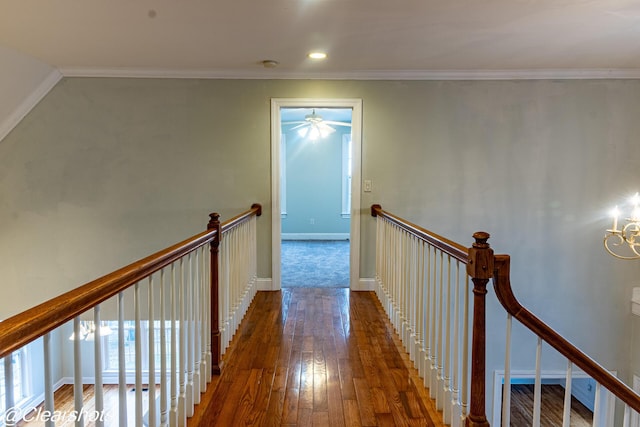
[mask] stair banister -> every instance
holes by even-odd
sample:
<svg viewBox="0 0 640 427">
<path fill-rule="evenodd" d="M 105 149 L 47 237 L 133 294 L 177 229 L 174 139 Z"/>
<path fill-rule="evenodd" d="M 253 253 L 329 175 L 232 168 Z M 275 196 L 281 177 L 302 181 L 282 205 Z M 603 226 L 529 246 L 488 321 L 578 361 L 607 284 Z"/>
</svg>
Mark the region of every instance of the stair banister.
<svg viewBox="0 0 640 427">
<path fill-rule="evenodd" d="M 506 255 L 495 255 L 487 243 L 489 233 L 478 232 L 473 235 L 475 242 L 469 249 L 383 210 L 381 205 L 371 205 L 371 215 L 387 222 L 402 233 L 408 233 L 421 239 L 429 245 L 466 265 L 468 276 L 473 283 L 474 304 L 471 361 L 471 376 L 466 371 L 466 365 L 462 366 L 462 381 L 470 381 L 471 385 L 469 411 L 465 414 L 463 402 L 462 418 L 467 427 L 484 427 L 489 425 L 486 415 L 486 383 L 486 348 L 485 299 L 488 281 L 492 279 L 497 298 L 510 317 L 514 318 L 538 337 L 538 352 L 543 341 L 567 358 L 569 378 L 575 365 L 596 381 L 596 408 L 594 412 L 594 418 L 602 407 L 598 396 L 602 387 L 625 404 L 624 417 L 625 424 L 629 421 L 630 409 L 640 413 L 640 395 L 594 360 L 567 340 L 521 305 L 513 294 L 510 282 L 510 257 Z M 376 263 L 381 262 L 386 266 L 384 256 L 376 254 Z M 510 385 L 508 370 L 505 366 L 505 384 Z M 397 318 L 399 309 L 387 302 Z M 394 295 L 385 295 L 383 290 L 382 297 L 392 301 Z M 387 235 L 378 235 L 378 239 L 387 239 Z M 565 419 L 568 424 L 567 408 L 565 408 Z M 439 394 L 429 391 L 432 397 Z M 377 274 L 376 266 L 376 281 L 381 281 Z M 501 422 L 508 419 L 508 412 Z M 395 287 L 406 285 L 393 283 Z M 428 372 L 425 376 L 425 385 L 427 382 Z M 565 402 L 569 401 L 569 396 L 565 396 Z M 536 386 L 539 394 L 539 381 Z M 506 361 L 508 366 L 509 352 Z"/>
<path fill-rule="evenodd" d="M 486 415 L 485 382 L 486 352 L 486 304 L 487 284 L 493 275 L 494 259 L 493 251 L 487 242 L 490 236 L 487 232 L 477 232 L 473 235 L 475 242 L 469 250 L 469 256 L 467 266 L 467 272 L 474 284 L 473 292 L 474 296 L 473 325 L 471 360 L 471 387 L 470 410 L 469 415 L 465 421 L 467 427 L 488 427 L 489 425 Z"/>
<path fill-rule="evenodd" d="M 612 374 L 601 365 L 559 334 L 553 329 L 520 304 L 513 293 L 510 282 L 510 255 L 496 255 L 495 259 L 493 279 L 496 296 L 505 310 L 527 328 L 581 369 L 631 408 L 640 413 L 640 396 L 630 387 Z"/>
</svg>

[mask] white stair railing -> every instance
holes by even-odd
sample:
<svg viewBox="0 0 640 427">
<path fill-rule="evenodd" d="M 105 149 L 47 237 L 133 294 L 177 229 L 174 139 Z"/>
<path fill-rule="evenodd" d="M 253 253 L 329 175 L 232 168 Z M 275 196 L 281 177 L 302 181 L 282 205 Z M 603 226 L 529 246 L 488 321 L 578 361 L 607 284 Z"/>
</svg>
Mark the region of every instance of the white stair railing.
<svg viewBox="0 0 640 427">
<path fill-rule="evenodd" d="M 469 300 L 469 279 L 466 273 L 466 249 L 454 245 L 450 251 L 418 227 L 401 223 L 392 215 L 379 210 L 376 214 L 376 294 L 401 339 L 410 358 L 435 402 L 437 410 L 442 411 L 444 423 L 456 427 L 463 425 L 468 413 L 469 401 L 469 315 L 471 307 Z"/>
<path fill-rule="evenodd" d="M 485 328 L 485 303 L 486 285 L 492 278 L 496 296 L 507 314 L 506 347 L 504 377 L 505 390 L 510 390 L 512 382 L 511 330 L 513 318 L 535 334 L 537 340 L 531 425 L 539 427 L 543 413 L 541 401 L 543 369 L 543 348 L 550 347 L 566 358 L 567 368 L 564 377 L 565 396 L 561 417 L 563 426 L 570 426 L 573 382 L 576 367 L 582 375 L 595 380 L 593 426 L 630 425 L 631 419 L 636 419 L 640 410 L 640 395 L 573 345 L 519 304 L 511 290 L 509 274 L 510 261 L 508 255 L 494 255 L 487 242 L 489 235 L 480 231 L 473 235 L 475 242 L 471 248 L 466 248 L 383 210 L 379 205 L 372 205 L 371 212 L 376 219 L 376 294 L 429 392 L 446 425 L 472 427 L 489 425 L 486 415 Z M 502 408 L 494 406 L 494 424 L 511 426 L 511 392 L 502 393 Z M 496 384 L 496 388 L 502 391 L 502 384 Z M 473 292 L 473 304 L 469 299 Z"/>
<path fill-rule="evenodd" d="M 0 408 L 0 424 L 9 426 L 27 420 L 50 426 L 64 424 L 106 426 L 185 426 L 211 381 L 214 359 L 219 361 L 256 293 L 257 219 L 262 208 L 255 204 L 250 210 L 191 238 L 4 321 L 0 323 L 0 354 L 3 358 L 2 386 L 3 404 Z M 44 371 L 43 378 L 32 378 L 35 383 L 43 382 L 41 395 L 25 402 L 24 395 L 15 396 L 13 352 L 22 352 L 25 347 L 42 355 L 42 367 L 32 371 Z M 74 411 L 57 412 L 53 389 L 70 381 L 74 390 Z M 212 302 L 217 313 L 225 313 L 224 346 L 212 346 Z M 52 366 L 64 359 L 63 352 L 71 355 L 73 378 L 62 377 Z M 118 384 L 117 398 L 107 398 L 102 384 Z M 218 242 L 222 242 L 219 261 L 223 268 L 211 266 L 218 259 L 211 255 Z M 216 294 L 225 295 L 225 302 L 212 300 L 211 284 L 216 286 Z M 217 348 L 220 352 L 215 359 L 212 352 Z M 213 277 L 216 270 L 221 277 Z"/>
</svg>

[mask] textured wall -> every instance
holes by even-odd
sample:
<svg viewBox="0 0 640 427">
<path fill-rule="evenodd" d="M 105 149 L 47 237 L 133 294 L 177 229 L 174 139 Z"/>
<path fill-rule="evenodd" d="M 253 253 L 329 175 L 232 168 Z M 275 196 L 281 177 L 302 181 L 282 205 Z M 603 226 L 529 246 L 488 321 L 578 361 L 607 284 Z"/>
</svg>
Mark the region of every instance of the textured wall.
<svg viewBox="0 0 640 427">
<path fill-rule="evenodd" d="M 259 221 L 259 277 L 270 277 L 270 98 L 363 98 L 362 177 L 373 181 L 373 192 L 362 194 L 362 277 L 374 277 L 373 224 L 367 208 L 373 202 L 412 221 L 468 245 L 474 230 L 490 231 L 496 252 L 512 254 L 513 288 L 527 306 L 608 367 L 627 375 L 630 366 L 639 367 L 628 338 L 632 335 L 629 301 L 638 265 L 613 259 L 600 247 L 609 207 L 640 188 L 640 119 L 640 81 L 398 81 L 297 81 L 110 79 L 63 79 L 0 145 L 0 255 L 3 279 L 0 319 L 202 230 L 212 208 L 227 218 L 260 201 L 265 209 Z M 489 293 L 489 359 L 501 358 L 504 316 Z M 529 367 L 535 351 L 517 327 L 513 368 Z M 500 368 L 497 361 L 488 369 Z"/>
</svg>

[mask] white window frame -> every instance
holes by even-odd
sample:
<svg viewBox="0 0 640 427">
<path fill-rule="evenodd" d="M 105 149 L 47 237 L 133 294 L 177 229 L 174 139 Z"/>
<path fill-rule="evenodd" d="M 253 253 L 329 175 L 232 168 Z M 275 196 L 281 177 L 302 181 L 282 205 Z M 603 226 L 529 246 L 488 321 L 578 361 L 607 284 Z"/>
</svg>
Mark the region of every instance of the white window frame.
<svg viewBox="0 0 640 427">
<path fill-rule="evenodd" d="M 352 164 L 352 149 L 351 151 L 352 142 L 351 133 L 342 135 L 342 202 L 341 218 L 351 218 L 351 196 Z"/>
<path fill-rule="evenodd" d="M 286 179 L 287 175 L 286 170 L 286 161 L 287 155 L 286 151 L 287 146 L 286 141 L 286 135 L 281 133 L 280 162 L 280 187 L 281 201 L 280 205 L 281 213 L 281 218 L 287 218 L 287 204 Z"/>
</svg>

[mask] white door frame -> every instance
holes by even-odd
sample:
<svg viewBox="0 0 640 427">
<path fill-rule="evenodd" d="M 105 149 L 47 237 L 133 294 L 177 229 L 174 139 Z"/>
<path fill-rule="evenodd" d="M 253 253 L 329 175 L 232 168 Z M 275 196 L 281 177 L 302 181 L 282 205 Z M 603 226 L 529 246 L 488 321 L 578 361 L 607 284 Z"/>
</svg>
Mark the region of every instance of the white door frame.
<svg viewBox="0 0 640 427">
<path fill-rule="evenodd" d="M 360 271 L 360 217 L 361 165 L 362 119 L 362 99 L 355 99 L 271 98 L 271 167 L 272 185 L 271 189 L 272 215 L 272 279 L 271 290 L 281 290 L 281 197 L 280 190 L 281 112 L 281 108 L 300 108 L 304 107 L 331 108 L 352 108 L 352 170 L 351 193 L 350 244 L 350 289 L 359 291 Z"/>
</svg>

